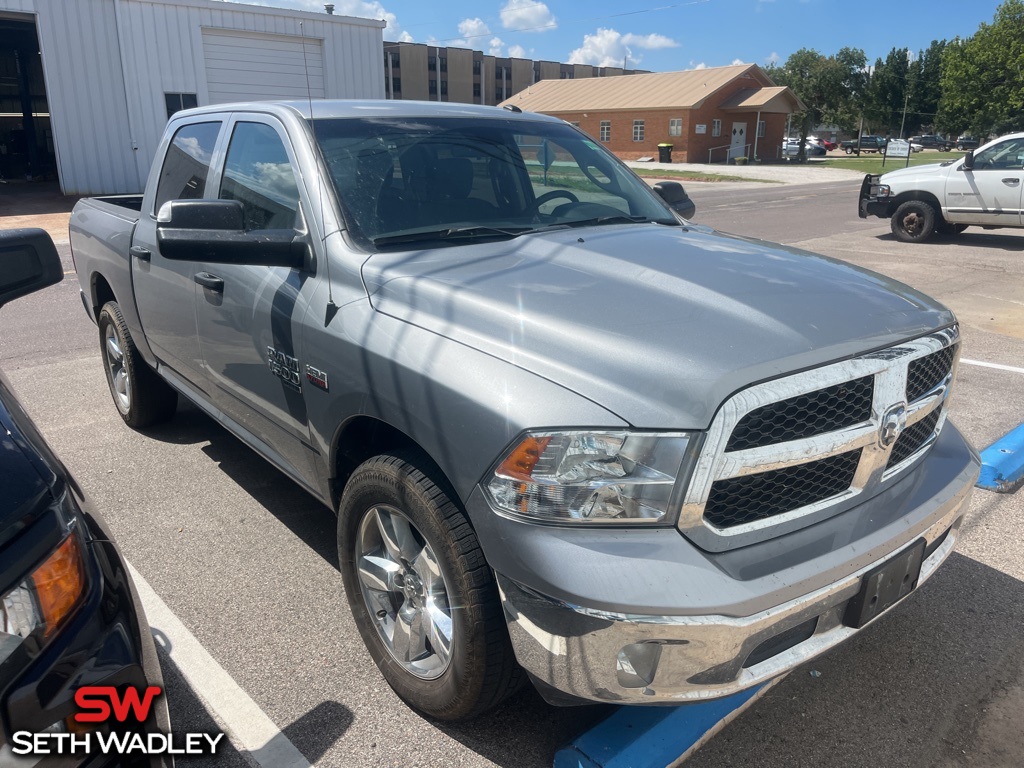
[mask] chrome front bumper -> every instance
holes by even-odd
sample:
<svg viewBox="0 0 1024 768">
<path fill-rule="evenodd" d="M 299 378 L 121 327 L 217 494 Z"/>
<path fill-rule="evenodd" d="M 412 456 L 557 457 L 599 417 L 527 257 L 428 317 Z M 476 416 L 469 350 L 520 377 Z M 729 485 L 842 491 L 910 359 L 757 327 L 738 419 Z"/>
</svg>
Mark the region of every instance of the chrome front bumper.
<svg viewBox="0 0 1024 768">
<path fill-rule="evenodd" d="M 842 623 L 847 604 L 859 591 L 863 575 L 906 548 L 902 545 L 889 556 L 814 592 L 747 617 L 707 616 L 651 616 L 595 611 L 551 599 L 498 574 L 498 583 L 512 642 L 519 662 L 534 678 L 571 698 L 625 704 L 679 703 L 726 696 L 772 679 L 817 656 L 860 631 Z M 937 519 L 919 536 L 926 541 L 926 553 L 918 584 L 925 582 L 951 553 L 972 488 L 968 484 L 943 503 Z"/>
</svg>

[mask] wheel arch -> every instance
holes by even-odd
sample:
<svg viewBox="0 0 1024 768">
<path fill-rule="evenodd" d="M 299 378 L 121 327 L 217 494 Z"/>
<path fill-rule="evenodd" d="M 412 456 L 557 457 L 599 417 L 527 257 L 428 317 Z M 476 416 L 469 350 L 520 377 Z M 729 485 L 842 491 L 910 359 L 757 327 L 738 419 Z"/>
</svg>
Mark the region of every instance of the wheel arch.
<svg viewBox="0 0 1024 768">
<path fill-rule="evenodd" d="M 933 193 L 921 190 L 914 190 L 900 193 L 893 198 L 889 207 L 889 211 L 890 217 L 904 203 L 912 200 L 916 200 L 927 203 L 932 206 L 935 211 L 937 219 L 944 221 L 941 202 Z"/>
<path fill-rule="evenodd" d="M 110 284 L 107 280 L 104 275 L 99 272 L 93 272 L 90 278 L 90 299 L 92 306 L 93 319 L 97 321 L 101 309 L 107 302 L 112 301 L 116 302 L 117 298 Z"/>
<path fill-rule="evenodd" d="M 365 414 L 352 416 L 339 426 L 331 445 L 329 465 L 333 474 L 330 480 L 331 505 L 335 510 L 349 478 L 358 466 L 372 457 L 386 453 L 401 453 L 413 456 L 424 463 L 419 467 L 457 504 L 463 505 L 465 501 L 456 490 L 454 484 L 439 464 L 423 446 L 407 433 L 380 418 Z"/>
</svg>

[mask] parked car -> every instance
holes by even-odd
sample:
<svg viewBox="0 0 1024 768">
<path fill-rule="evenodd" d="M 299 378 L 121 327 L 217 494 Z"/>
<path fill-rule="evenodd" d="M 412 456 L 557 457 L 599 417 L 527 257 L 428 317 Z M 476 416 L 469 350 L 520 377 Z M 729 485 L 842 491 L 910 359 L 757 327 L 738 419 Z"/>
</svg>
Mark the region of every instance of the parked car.
<svg viewBox="0 0 1024 768">
<path fill-rule="evenodd" d="M 807 138 L 808 142 L 821 146 L 828 152 L 837 148 L 838 144 L 827 139 L 820 138 L 816 136 L 808 136 Z"/>
<path fill-rule="evenodd" d="M 674 215 L 678 183 L 652 190 L 604 148 L 558 118 L 466 104 L 322 101 L 211 106 L 178 112 L 169 121 L 144 195 L 82 199 L 71 212 L 71 243 L 86 310 L 101 332 L 100 355 L 117 411 L 132 428 L 171 418 L 180 392 L 337 513 L 338 551 L 348 605 L 371 656 L 397 694 L 421 712 L 450 721 L 491 709 L 528 677 L 551 701 L 674 704 L 725 696 L 774 678 L 856 634 L 928 578 L 951 552 L 979 469 L 979 458 L 948 419 L 945 407 L 961 348 L 955 316 L 941 304 L 886 277 L 796 250 L 715 232 Z"/>
<path fill-rule="evenodd" d="M 953 148 L 954 143 L 940 136 L 934 135 L 922 135 L 920 136 L 912 136 L 909 140 L 912 145 L 918 144 L 924 149 L 933 149 L 941 151 L 948 151 Z"/>
<path fill-rule="evenodd" d="M 963 151 L 977 148 L 979 145 L 979 140 L 969 135 L 961 135 L 956 139 L 955 146 L 957 150 Z"/>
<path fill-rule="evenodd" d="M 951 235 L 959 234 L 972 224 L 989 228 L 1024 226 L 1019 209 L 1021 188 L 1024 183 L 1024 132 L 1002 137 L 966 154 L 962 159 L 901 169 L 882 175 L 867 175 L 860 190 L 858 208 L 860 217 L 875 216 L 890 219 L 893 234 L 903 242 L 923 242 L 936 233 Z"/>
<path fill-rule="evenodd" d="M 799 140 L 786 139 L 782 146 L 782 155 L 785 157 L 795 157 L 799 155 L 799 149 L 800 145 Z M 823 145 L 811 142 L 809 138 L 805 145 L 805 157 L 820 157 L 826 155 L 826 151 Z"/>
<path fill-rule="evenodd" d="M 15 733 L 54 734 L 82 729 L 72 719 L 77 710 L 75 691 L 88 685 L 163 686 L 153 639 L 123 559 L 103 519 L 91 508 L 78 484 L 55 456 L 19 402 L 6 377 L 0 371 L 0 699 L 4 725 L 0 737 L 0 756 L 11 765 L 21 764 L 11 753 Z M 41 229 L 0 231 L 0 305 L 63 280 L 63 266 L 49 236 Z M 170 732 L 166 703 L 161 696 L 151 708 L 142 732 Z M 99 755 L 60 759 L 60 765 L 107 765 Z M 155 755 L 149 765 L 164 765 Z M 26 764 L 34 764 L 39 758 L 25 757 Z M 145 764 L 138 756 L 131 765 Z"/>
<path fill-rule="evenodd" d="M 884 137 L 873 135 L 864 135 L 859 140 L 854 139 L 841 142 L 841 148 L 848 154 L 852 154 L 862 152 L 883 152 L 888 141 Z"/>
</svg>

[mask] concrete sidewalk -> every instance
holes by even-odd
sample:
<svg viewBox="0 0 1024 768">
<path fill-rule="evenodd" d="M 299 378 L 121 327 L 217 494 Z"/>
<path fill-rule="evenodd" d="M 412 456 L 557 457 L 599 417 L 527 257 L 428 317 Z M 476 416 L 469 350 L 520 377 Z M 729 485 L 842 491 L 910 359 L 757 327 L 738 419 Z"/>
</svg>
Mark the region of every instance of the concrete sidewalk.
<svg viewBox="0 0 1024 768">
<path fill-rule="evenodd" d="M 863 179 L 864 173 L 857 171 L 816 166 L 813 162 L 802 164 L 761 164 L 740 166 L 736 165 L 642 162 L 629 161 L 625 163 L 635 169 L 649 171 L 664 170 L 683 171 L 712 174 L 719 174 L 747 178 L 753 181 L 762 180 L 773 181 L 788 184 L 804 184 L 856 180 Z"/>
</svg>

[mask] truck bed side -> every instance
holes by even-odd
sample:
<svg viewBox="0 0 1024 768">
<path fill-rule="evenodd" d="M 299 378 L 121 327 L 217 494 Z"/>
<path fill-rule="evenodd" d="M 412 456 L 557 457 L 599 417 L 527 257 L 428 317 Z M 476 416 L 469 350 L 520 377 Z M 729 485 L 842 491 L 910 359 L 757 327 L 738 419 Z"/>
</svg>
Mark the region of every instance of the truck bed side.
<svg viewBox="0 0 1024 768">
<path fill-rule="evenodd" d="M 72 254 L 86 310 L 95 323 L 103 304 L 112 300 L 117 302 L 139 350 L 150 365 L 155 362 L 144 336 L 135 302 L 132 282 L 130 249 L 135 228 L 141 214 L 142 195 L 121 195 L 105 197 L 84 198 L 74 206 L 70 221 L 70 239 Z"/>
</svg>

